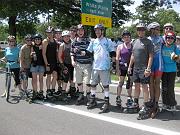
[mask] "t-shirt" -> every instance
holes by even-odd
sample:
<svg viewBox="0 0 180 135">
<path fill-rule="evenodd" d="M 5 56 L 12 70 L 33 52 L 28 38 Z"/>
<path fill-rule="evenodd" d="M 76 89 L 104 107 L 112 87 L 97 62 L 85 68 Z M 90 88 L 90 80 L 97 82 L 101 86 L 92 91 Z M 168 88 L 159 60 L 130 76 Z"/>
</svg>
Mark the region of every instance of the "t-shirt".
<svg viewBox="0 0 180 135">
<path fill-rule="evenodd" d="M 95 40 L 91 41 L 87 49 L 87 51 L 91 52 L 92 54 L 93 52 L 93 69 L 98 70 L 109 70 L 110 68 L 110 64 L 111 60 L 110 57 L 109 52 L 111 52 L 115 51 L 113 44 L 111 40 L 104 37 L 102 39 L 96 38 Z"/>
<path fill-rule="evenodd" d="M 7 61 L 7 63 L 8 61 L 11 69 L 14 68 L 19 68 L 20 66 L 18 62 L 19 58 L 19 53 L 20 49 L 18 47 L 14 47 L 12 48 L 9 47 L 5 48 L 5 55 L 4 55 Z"/>
<path fill-rule="evenodd" d="M 71 56 L 74 56 L 75 61 L 76 61 L 82 64 L 91 64 L 92 62 L 92 55 L 89 55 L 91 54 L 87 53 L 86 49 L 88 48 L 90 42 L 89 38 L 84 38 L 80 41 L 77 41 L 76 39 L 76 41 L 72 43 L 71 48 Z M 86 53 L 85 55 L 81 55 L 81 51 L 85 51 Z M 74 49 L 78 50 L 77 51 L 75 54 Z"/>
<path fill-rule="evenodd" d="M 22 68 L 30 68 L 31 62 L 31 55 L 30 57 L 31 51 L 31 45 L 30 47 L 26 44 L 22 46 L 20 52 L 21 63 L 23 63 L 24 67 Z"/>
<path fill-rule="evenodd" d="M 176 72 L 177 68 L 176 65 L 176 61 L 175 61 L 171 59 L 171 55 L 174 51 L 176 53 L 174 54 L 180 55 L 180 50 L 174 45 L 170 45 L 172 46 L 168 47 L 164 45 L 163 44 L 162 51 L 162 56 L 164 65 L 163 70 L 163 72 Z"/>
<path fill-rule="evenodd" d="M 134 64 L 134 68 L 142 68 L 147 67 L 148 62 L 149 58 L 149 54 L 153 53 L 154 51 L 153 43 L 151 42 L 152 41 L 146 38 L 139 38 L 141 39 L 136 39 L 133 43 L 132 42 L 133 46 L 132 52 L 135 60 Z"/>
</svg>

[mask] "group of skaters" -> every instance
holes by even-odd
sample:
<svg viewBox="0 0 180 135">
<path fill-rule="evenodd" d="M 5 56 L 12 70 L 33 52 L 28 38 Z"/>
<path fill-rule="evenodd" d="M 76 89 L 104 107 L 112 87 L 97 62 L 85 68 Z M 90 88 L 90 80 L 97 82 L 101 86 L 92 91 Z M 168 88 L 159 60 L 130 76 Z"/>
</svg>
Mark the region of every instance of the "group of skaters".
<svg viewBox="0 0 180 135">
<path fill-rule="evenodd" d="M 26 95 L 28 87 L 28 78 L 32 76 L 32 86 L 33 92 L 30 98 L 31 102 L 37 99 L 61 100 L 67 102 L 71 98 L 76 97 L 76 105 L 86 104 L 88 109 L 92 109 L 97 105 L 96 94 L 97 84 L 102 83 L 104 94 L 104 103 L 101 108 L 102 112 L 106 112 L 110 109 L 109 96 L 109 86 L 111 82 L 111 75 L 110 70 L 112 66 L 116 69 L 116 73 L 119 78 L 119 82 L 117 88 L 117 93 L 116 102 L 118 106 L 122 107 L 121 94 L 125 79 L 127 78 L 126 88 L 128 96 L 127 99 L 127 112 L 139 112 L 138 119 L 143 119 L 150 116 L 154 118 L 159 109 L 160 83 L 162 79 L 162 97 L 163 109 L 176 110 L 176 103 L 174 89 L 176 74 L 177 70 L 176 65 L 179 61 L 180 49 L 177 48 L 180 46 L 180 37 L 176 37 L 174 31 L 174 26 L 170 23 L 164 24 L 164 35 L 160 37 L 160 26 L 156 21 L 146 26 L 142 23 L 137 24 L 136 28 L 138 37 L 133 42 L 131 39 L 131 33 L 126 30 L 123 31 L 121 36 L 123 43 L 118 45 L 115 49 L 113 42 L 109 39 L 105 37 L 105 27 L 101 24 L 94 25 L 94 30 L 96 37 L 95 39 L 90 38 L 85 30 L 84 26 L 80 24 L 76 26 L 72 26 L 69 30 L 65 30 L 55 29 L 49 26 L 45 31 L 47 37 L 43 39 L 41 34 L 30 35 L 26 35 L 24 39 L 25 44 L 20 49 L 16 44 L 16 39 L 13 35 L 8 37 L 8 42 L 9 46 L 5 49 L 5 54 L 2 59 L 9 63 L 11 71 L 14 73 L 15 85 L 18 86 L 20 92 L 20 96 Z M 142 88 L 144 100 L 142 107 L 139 107 L 139 97 Z M 151 34 L 148 38 L 145 34 L 146 30 L 149 30 Z M 44 86 L 43 79 L 46 75 L 46 88 L 42 87 Z M 135 89 L 132 96 L 132 90 L 133 82 L 135 83 Z M 58 85 L 58 89 L 56 91 L 56 84 Z M 2 96 L 6 94 L 5 92 Z"/>
</svg>

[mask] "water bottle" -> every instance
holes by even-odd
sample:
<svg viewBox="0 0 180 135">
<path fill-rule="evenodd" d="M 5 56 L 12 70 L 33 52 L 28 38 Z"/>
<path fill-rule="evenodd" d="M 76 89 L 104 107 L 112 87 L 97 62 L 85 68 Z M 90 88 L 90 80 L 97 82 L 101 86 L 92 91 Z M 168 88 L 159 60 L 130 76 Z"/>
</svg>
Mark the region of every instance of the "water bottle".
<svg viewBox="0 0 180 135">
<path fill-rule="evenodd" d="M 33 54 L 33 60 L 36 61 L 37 61 L 37 56 L 35 52 Z"/>
</svg>

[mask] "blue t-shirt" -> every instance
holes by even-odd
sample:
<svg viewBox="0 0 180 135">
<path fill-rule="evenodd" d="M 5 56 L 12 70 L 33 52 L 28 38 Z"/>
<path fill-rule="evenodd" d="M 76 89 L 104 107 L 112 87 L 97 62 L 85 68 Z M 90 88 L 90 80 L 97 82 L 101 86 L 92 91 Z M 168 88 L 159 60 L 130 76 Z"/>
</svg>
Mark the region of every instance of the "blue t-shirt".
<svg viewBox="0 0 180 135">
<path fill-rule="evenodd" d="M 6 48 L 5 49 L 5 57 L 10 66 L 11 70 L 13 68 L 20 68 L 20 64 L 18 62 L 19 57 L 19 53 L 20 49 L 17 47 L 10 48 L 8 47 Z"/>
<path fill-rule="evenodd" d="M 110 68 L 110 63 L 111 61 L 109 53 L 113 51 L 115 51 L 114 48 L 113 44 L 111 40 L 104 37 L 102 39 L 96 38 L 95 40 L 91 41 L 87 49 L 87 51 L 91 52 L 91 53 L 93 52 L 94 53 L 93 68 L 93 69 L 98 70 L 109 70 Z"/>
<path fill-rule="evenodd" d="M 171 59 L 171 55 L 173 52 L 177 55 L 180 55 L 180 51 L 174 44 L 172 45 L 169 47 L 168 47 L 164 45 L 163 44 L 162 51 L 163 64 L 164 68 L 163 66 L 163 72 L 176 72 L 177 70 L 176 63 L 177 62 Z"/>
</svg>

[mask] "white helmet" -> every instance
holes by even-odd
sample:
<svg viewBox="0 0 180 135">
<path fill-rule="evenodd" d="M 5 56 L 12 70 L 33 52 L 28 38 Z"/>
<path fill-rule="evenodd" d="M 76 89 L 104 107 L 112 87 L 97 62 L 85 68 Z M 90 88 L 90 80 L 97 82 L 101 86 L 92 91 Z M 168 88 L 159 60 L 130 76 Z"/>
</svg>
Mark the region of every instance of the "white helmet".
<svg viewBox="0 0 180 135">
<path fill-rule="evenodd" d="M 163 28 L 170 27 L 174 28 L 173 24 L 171 23 L 166 23 Z"/>
<path fill-rule="evenodd" d="M 156 22 L 153 22 L 149 24 L 147 28 L 149 29 L 147 30 L 153 29 L 157 27 L 160 27 L 160 24 Z"/>
<path fill-rule="evenodd" d="M 70 36 L 70 32 L 67 30 L 66 30 L 62 32 L 62 36 Z"/>
</svg>

